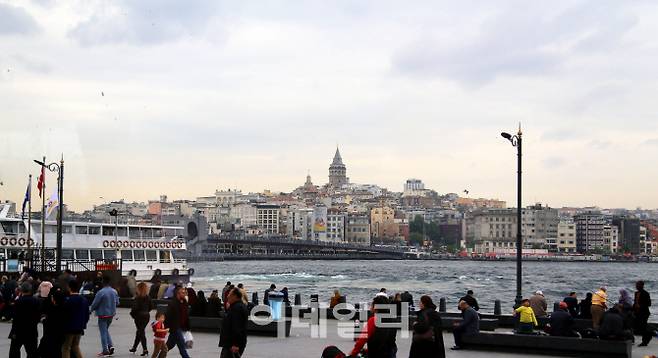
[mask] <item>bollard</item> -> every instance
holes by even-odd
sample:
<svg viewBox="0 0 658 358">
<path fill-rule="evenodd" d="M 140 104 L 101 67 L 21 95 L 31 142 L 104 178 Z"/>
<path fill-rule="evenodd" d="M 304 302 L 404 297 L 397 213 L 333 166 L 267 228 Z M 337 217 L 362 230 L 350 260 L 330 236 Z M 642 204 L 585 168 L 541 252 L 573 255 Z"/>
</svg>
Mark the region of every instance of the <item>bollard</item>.
<svg viewBox="0 0 658 358">
<path fill-rule="evenodd" d="M 439 312 L 444 313 L 446 312 L 446 299 L 445 297 L 441 297 L 439 301 Z"/>
<path fill-rule="evenodd" d="M 501 307 L 501 301 L 499 300 L 495 300 L 494 305 L 494 315 L 501 315 L 502 312 Z"/>
<path fill-rule="evenodd" d="M 296 295 L 295 293 L 294 300 L 294 305 L 297 306 L 301 306 L 301 294 L 297 293 Z"/>
<path fill-rule="evenodd" d="M 258 294 L 257 292 L 253 292 L 252 295 L 252 302 L 254 305 L 258 305 Z"/>
<path fill-rule="evenodd" d="M 319 302 L 319 295 L 317 294 L 311 294 L 310 297 L 310 301 L 312 305 L 314 304 L 318 304 Z"/>
<path fill-rule="evenodd" d="M 554 302 L 553 311 L 554 312 L 559 311 L 560 307 L 559 309 L 560 302 Z"/>
</svg>

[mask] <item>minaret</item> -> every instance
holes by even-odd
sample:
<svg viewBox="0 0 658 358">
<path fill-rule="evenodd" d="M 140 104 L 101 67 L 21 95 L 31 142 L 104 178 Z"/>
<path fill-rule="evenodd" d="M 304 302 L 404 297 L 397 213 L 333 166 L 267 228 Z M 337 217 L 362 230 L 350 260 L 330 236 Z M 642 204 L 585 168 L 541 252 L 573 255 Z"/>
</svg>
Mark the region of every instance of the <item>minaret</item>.
<svg viewBox="0 0 658 358">
<path fill-rule="evenodd" d="M 339 188 L 348 183 L 348 180 L 346 176 L 346 167 L 342 161 L 342 159 L 338 147 L 337 148 L 333 160 L 329 168 L 329 185 L 335 188 Z"/>
</svg>

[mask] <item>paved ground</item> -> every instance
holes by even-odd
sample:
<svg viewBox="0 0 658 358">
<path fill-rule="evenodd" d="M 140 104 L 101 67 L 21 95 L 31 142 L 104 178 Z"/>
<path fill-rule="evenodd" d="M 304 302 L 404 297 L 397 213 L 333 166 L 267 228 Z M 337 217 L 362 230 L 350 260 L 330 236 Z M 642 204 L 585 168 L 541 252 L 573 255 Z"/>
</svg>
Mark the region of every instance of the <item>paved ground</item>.
<svg viewBox="0 0 658 358">
<path fill-rule="evenodd" d="M 336 321 L 328 321 L 327 338 L 311 338 L 311 331 L 307 328 L 293 328 L 290 338 L 283 339 L 260 337 L 250 337 L 245 355 L 248 358 L 262 358 L 276 356 L 291 358 L 320 357 L 322 351 L 325 346 L 334 345 L 345 351 L 349 351 L 354 343 L 349 338 L 340 338 L 337 333 Z M 135 357 L 128 350 L 132 344 L 134 336 L 134 326 L 127 309 L 119 309 L 118 318 L 111 327 L 111 333 L 117 350 L 114 357 Z M 195 340 L 194 349 L 189 351 L 192 357 L 219 357 L 218 334 L 206 333 L 194 333 Z M 82 348 L 85 357 L 94 357 L 100 349 L 100 342 L 97 324 L 93 318 L 82 341 Z M 447 357 L 471 357 L 475 358 L 484 357 L 518 357 L 529 356 L 525 354 L 518 354 L 464 351 L 453 351 L 447 350 Z M 9 335 L 10 324 L 6 323 L 0 323 L 0 357 L 8 357 L 9 341 L 5 338 Z M 634 348 L 634 357 L 644 357 L 645 355 L 658 353 L 658 343 L 654 342 L 647 348 Z M 398 358 L 407 357 L 410 345 L 410 338 L 405 339 L 398 336 Z M 453 340 L 451 334 L 447 334 L 443 336 L 447 347 L 452 346 Z M 152 348 L 152 332 L 146 331 L 149 338 L 149 348 Z M 175 348 L 169 357 L 181 357 Z"/>
</svg>

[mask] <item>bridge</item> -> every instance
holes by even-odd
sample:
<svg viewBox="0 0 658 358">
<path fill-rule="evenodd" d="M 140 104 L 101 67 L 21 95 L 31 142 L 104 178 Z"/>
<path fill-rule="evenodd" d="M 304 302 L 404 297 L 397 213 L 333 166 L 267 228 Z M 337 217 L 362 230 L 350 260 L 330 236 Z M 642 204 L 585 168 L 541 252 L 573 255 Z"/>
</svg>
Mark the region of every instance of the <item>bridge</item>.
<svg viewBox="0 0 658 358">
<path fill-rule="evenodd" d="M 194 242 L 191 248 L 189 243 L 190 252 L 195 252 L 188 257 L 188 261 L 211 261 L 234 260 L 265 259 L 342 259 L 394 259 L 415 258 L 415 255 L 408 253 L 406 248 L 382 246 L 368 246 L 345 243 L 338 243 L 296 239 L 285 236 L 272 235 L 266 236 L 245 235 L 244 233 L 229 233 L 220 235 L 210 235 L 206 240 Z"/>
</svg>

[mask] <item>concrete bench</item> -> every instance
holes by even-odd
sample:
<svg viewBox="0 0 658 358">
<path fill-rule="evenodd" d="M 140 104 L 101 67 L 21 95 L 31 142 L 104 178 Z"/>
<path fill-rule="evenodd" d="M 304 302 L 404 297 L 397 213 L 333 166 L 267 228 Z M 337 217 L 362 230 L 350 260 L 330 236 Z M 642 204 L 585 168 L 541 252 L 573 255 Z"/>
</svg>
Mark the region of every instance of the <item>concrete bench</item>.
<svg viewBox="0 0 658 358">
<path fill-rule="evenodd" d="M 495 331 L 498 327 L 498 319 L 488 319 L 482 318 L 479 322 L 479 326 L 481 331 Z M 441 317 L 443 330 L 451 331 L 456 323 L 460 323 L 462 321 L 461 317 L 457 318 L 458 317 Z"/>
<path fill-rule="evenodd" d="M 566 337 L 556 337 L 540 335 L 520 335 L 501 333 L 480 333 L 473 335 L 468 335 L 463 337 L 463 347 L 467 349 L 471 349 L 491 351 L 518 352 L 538 354 L 556 355 L 585 357 L 628 358 L 632 358 L 632 343 L 629 341 L 610 341 L 594 339 L 585 339 Z"/>
<path fill-rule="evenodd" d="M 189 317 L 189 322 L 191 331 L 206 332 L 212 332 L 219 333 L 221 329 L 223 318 L 199 317 Z M 257 324 L 250 318 L 247 324 L 247 331 L 248 335 L 262 336 L 277 337 L 278 333 L 278 322 L 271 322 L 266 325 L 261 325 Z M 286 319 L 283 324 L 285 324 L 285 337 L 289 337 L 291 329 L 291 321 Z"/>
</svg>

